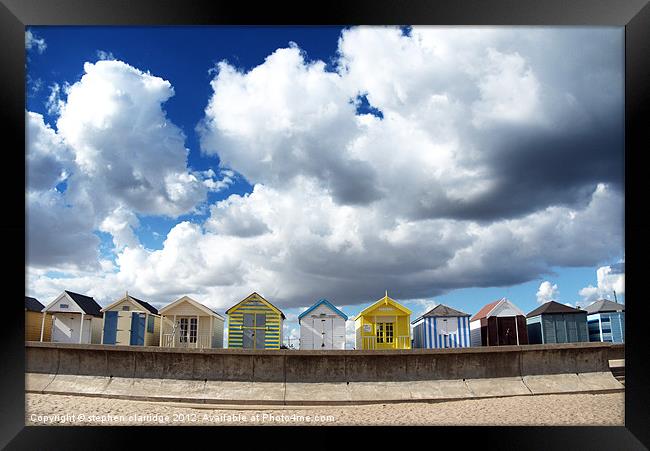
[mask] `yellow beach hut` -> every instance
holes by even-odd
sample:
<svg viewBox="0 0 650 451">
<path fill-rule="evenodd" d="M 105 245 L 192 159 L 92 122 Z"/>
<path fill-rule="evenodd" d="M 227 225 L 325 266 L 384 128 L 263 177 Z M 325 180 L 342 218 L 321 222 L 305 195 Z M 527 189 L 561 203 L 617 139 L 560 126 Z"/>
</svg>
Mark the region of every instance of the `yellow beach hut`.
<svg viewBox="0 0 650 451">
<path fill-rule="evenodd" d="M 388 296 L 387 291 L 384 297 L 360 312 L 355 318 L 356 349 L 366 350 L 371 349 L 411 349 L 410 320 L 411 311 Z"/>
<path fill-rule="evenodd" d="M 25 341 L 39 341 L 41 334 L 41 328 L 43 325 L 43 341 L 49 342 L 51 338 L 52 315 L 48 313 L 43 318 L 42 310 L 46 307 L 35 298 L 25 296 Z"/>
<path fill-rule="evenodd" d="M 283 322 L 285 315 L 277 308 L 257 293 L 253 293 L 226 311 L 228 318 L 228 348 L 251 349 L 280 349 L 283 339 Z"/>
</svg>

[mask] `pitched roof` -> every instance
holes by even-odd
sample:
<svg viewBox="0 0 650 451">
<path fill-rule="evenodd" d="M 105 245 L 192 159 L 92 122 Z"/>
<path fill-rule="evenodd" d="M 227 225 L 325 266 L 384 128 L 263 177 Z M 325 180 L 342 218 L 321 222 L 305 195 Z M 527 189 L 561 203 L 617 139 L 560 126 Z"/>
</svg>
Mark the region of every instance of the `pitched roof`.
<svg viewBox="0 0 650 451">
<path fill-rule="evenodd" d="M 418 318 L 412 322 L 412 324 L 420 320 L 425 317 L 462 317 L 471 316 L 471 315 L 458 310 L 452 308 L 442 304 L 439 304 L 422 315 Z"/>
<path fill-rule="evenodd" d="M 615 312 L 620 312 L 625 311 L 625 306 L 622 304 L 610 301 L 605 299 L 600 300 L 596 301 L 585 308 L 586 312 L 590 314 L 596 313 Z"/>
<path fill-rule="evenodd" d="M 65 293 L 72 298 L 83 311 L 88 314 L 96 316 L 101 316 L 101 306 L 91 297 L 65 290 Z"/>
<path fill-rule="evenodd" d="M 508 299 L 504 297 L 485 306 L 472 318 L 471 317 L 470 322 L 482 319 L 491 316 L 525 316 L 525 313 L 514 304 Z M 504 307 L 515 313 L 514 315 L 510 314 L 506 315 L 501 314 Z"/>
<path fill-rule="evenodd" d="M 470 319 L 470 321 L 476 321 L 474 320 L 485 318 L 496 306 L 503 299 L 498 300 L 490 303 L 485 305 L 485 306 Z"/>
<path fill-rule="evenodd" d="M 280 313 L 282 319 L 286 319 L 286 318 L 283 312 L 264 298 L 264 297 L 255 292 L 253 292 L 245 298 L 236 304 L 229 308 L 226 312 L 228 316 L 232 310 L 236 308 L 243 303 L 249 300 L 250 300 L 251 297 L 256 296 L 264 303 L 270 307 L 271 309 L 275 310 L 279 313 Z"/>
<path fill-rule="evenodd" d="M 128 297 L 141 305 L 151 313 L 158 315 L 158 311 L 157 309 L 146 302 L 129 295 Z"/>
<path fill-rule="evenodd" d="M 331 303 L 326 299 L 321 299 L 297 317 L 300 324 L 300 319 L 307 315 L 307 314 L 315 309 L 319 306 L 323 304 L 327 306 L 337 314 L 342 317 L 347 321 L 348 320 L 348 316 Z"/>
<path fill-rule="evenodd" d="M 117 305 L 127 299 L 134 302 L 134 303 L 138 304 L 143 308 L 153 314 L 158 315 L 159 313 L 157 309 L 146 302 L 127 294 L 123 297 L 108 305 L 101 309 L 102 313 L 108 311 L 112 309 Z"/>
<path fill-rule="evenodd" d="M 224 320 L 223 316 L 208 307 L 189 297 L 185 295 L 178 299 L 165 306 L 160 309 L 159 314 L 162 315 L 167 311 L 177 305 L 183 302 L 187 302 L 195 307 L 221 319 Z"/>
<path fill-rule="evenodd" d="M 412 313 L 411 310 L 400 304 L 393 299 L 389 297 L 386 292 L 386 295 L 361 311 L 356 317 L 357 318 L 367 313 L 375 308 L 380 306 L 382 304 L 391 304 L 396 308 L 410 315 Z"/>
<path fill-rule="evenodd" d="M 46 307 L 35 298 L 25 296 L 25 309 L 29 311 L 33 311 L 40 312 Z"/>
<path fill-rule="evenodd" d="M 543 304 L 526 315 L 528 318 L 536 316 L 543 314 L 562 313 L 585 313 L 585 311 L 562 304 L 555 301 L 550 301 Z"/>
</svg>

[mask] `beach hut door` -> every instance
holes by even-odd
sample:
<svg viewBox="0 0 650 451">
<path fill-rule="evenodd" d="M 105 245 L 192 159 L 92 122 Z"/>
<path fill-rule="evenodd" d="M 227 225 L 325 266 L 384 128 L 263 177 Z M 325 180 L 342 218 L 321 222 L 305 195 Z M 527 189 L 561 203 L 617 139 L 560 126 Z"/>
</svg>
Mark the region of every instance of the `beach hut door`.
<svg viewBox="0 0 650 451">
<path fill-rule="evenodd" d="M 243 316 L 243 337 L 242 346 L 246 349 L 265 349 L 265 343 L 266 315 L 258 313 L 245 313 Z"/>
<path fill-rule="evenodd" d="M 515 322 L 516 321 L 515 317 L 497 317 L 499 340 L 499 345 L 517 345 L 517 337 L 516 333 L 517 329 Z"/>
<path fill-rule="evenodd" d="M 253 328 L 254 322 L 254 314 L 245 313 L 243 316 L 243 341 L 242 346 L 246 349 L 254 349 L 254 335 L 255 329 Z"/>
<path fill-rule="evenodd" d="M 52 332 L 52 342 L 71 342 L 75 343 L 79 341 L 78 325 L 75 317 L 59 316 L 55 316 Z M 76 336 L 74 332 L 75 327 L 77 330 Z"/>
<path fill-rule="evenodd" d="M 116 344 L 117 323 L 118 311 L 106 311 L 104 314 L 104 319 L 103 344 Z"/>
<path fill-rule="evenodd" d="M 265 338 L 266 318 L 266 314 L 255 314 L 255 349 L 265 349 Z"/>
<path fill-rule="evenodd" d="M 248 349 L 265 349 L 265 337 L 266 315 L 264 314 L 245 313 L 243 319 L 243 348 Z"/>
<path fill-rule="evenodd" d="M 179 334 L 179 342 L 181 347 L 186 347 L 190 345 L 188 344 L 193 344 L 197 343 L 198 323 L 197 317 L 184 317 L 179 320 L 178 323 L 180 333 Z M 143 332 L 144 330 L 144 318 L 143 320 Z"/>
<path fill-rule="evenodd" d="M 315 317 L 314 320 L 314 329 L 316 333 L 315 342 L 315 349 L 333 349 L 332 318 L 323 318 Z"/>
<path fill-rule="evenodd" d="M 144 345 L 145 315 L 142 313 L 132 312 L 131 327 L 130 345 Z"/>
</svg>

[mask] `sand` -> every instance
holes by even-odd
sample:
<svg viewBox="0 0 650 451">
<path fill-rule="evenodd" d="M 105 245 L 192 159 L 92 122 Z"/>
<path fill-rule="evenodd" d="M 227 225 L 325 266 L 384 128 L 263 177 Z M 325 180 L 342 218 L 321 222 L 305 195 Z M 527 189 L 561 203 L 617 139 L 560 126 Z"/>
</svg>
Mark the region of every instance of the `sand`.
<svg viewBox="0 0 650 451">
<path fill-rule="evenodd" d="M 404 403 L 368 405 L 333 406 L 244 406 L 198 405 L 164 402 L 152 402 L 91 397 L 26 393 L 26 425 L 85 425 L 89 426 L 140 425 L 597 425 L 624 426 L 624 392 L 603 394 L 576 394 L 546 395 L 451 401 L 434 403 Z"/>
</svg>

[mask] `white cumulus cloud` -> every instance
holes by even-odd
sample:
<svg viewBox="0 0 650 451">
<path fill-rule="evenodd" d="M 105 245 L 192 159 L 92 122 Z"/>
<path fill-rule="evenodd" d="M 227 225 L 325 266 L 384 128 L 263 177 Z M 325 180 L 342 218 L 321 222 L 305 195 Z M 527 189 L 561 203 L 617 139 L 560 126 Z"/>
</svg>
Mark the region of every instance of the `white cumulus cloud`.
<svg viewBox="0 0 650 451">
<path fill-rule="evenodd" d="M 583 297 L 579 304 L 585 306 L 597 300 L 602 299 L 616 300 L 622 302 L 625 292 L 625 279 L 624 262 L 623 264 L 603 266 L 598 268 L 596 272 L 597 276 L 597 286 L 589 285 L 581 289 L 578 294 Z M 614 296 L 614 290 L 616 293 L 616 299 Z"/>
<path fill-rule="evenodd" d="M 162 215 L 172 217 L 193 212 L 206 198 L 207 192 L 221 189 L 231 183 L 231 172 L 218 181 L 215 174 L 206 175 L 192 171 L 187 166 L 188 149 L 184 145 L 185 136 L 181 130 L 168 119 L 162 106 L 174 93 L 171 83 L 120 61 L 99 61 L 84 64 L 84 76 L 72 85 L 53 85 L 48 107 L 51 114 L 57 114 L 56 130 L 44 122 L 40 114 L 27 112 L 27 166 L 28 190 L 43 192 L 54 189 L 57 183 L 65 180 L 68 186 L 64 193 L 50 193 L 48 199 L 40 199 L 35 192 L 28 198 L 27 213 L 32 232 L 28 240 L 39 239 L 32 235 L 46 234 L 51 223 L 39 223 L 47 216 L 35 210 L 45 202 L 52 206 L 55 197 L 60 196 L 55 221 L 61 222 L 63 216 L 78 215 L 73 229 L 61 228 L 57 241 L 68 242 L 64 235 L 91 234 L 96 230 L 111 233 L 118 250 L 126 247 L 137 248 L 139 242 L 133 230 L 140 224 L 136 215 Z M 77 254 L 90 255 L 87 245 L 98 241 L 94 238 L 84 241 L 85 247 L 70 246 L 66 255 L 61 248 L 60 257 L 69 259 L 65 267 L 80 262 Z M 46 248 L 35 248 L 28 262 L 32 265 L 52 265 L 53 259 L 45 254 Z M 56 213 L 53 205 L 48 213 L 50 217 Z"/>
<path fill-rule="evenodd" d="M 557 284 L 552 284 L 548 281 L 543 281 L 540 285 L 536 294 L 537 302 L 541 304 L 551 301 L 555 301 L 557 302 L 559 294 L 559 289 Z"/>
<path fill-rule="evenodd" d="M 622 146 L 622 66 L 615 69 L 622 51 L 622 33 L 583 30 L 453 29 L 415 26 L 408 35 L 397 27 L 357 27 L 343 31 L 333 65 L 311 60 L 296 44 L 275 50 L 255 67 L 244 71 L 225 61 L 219 62 L 202 123 L 197 127 L 204 155 L 218 155 L 223 169 L 221 182 L 214 173 L 189 171 L 183 133 L 168 120 L 161 105 L 174 93 L 170 82 L 115 60 L 86 64 L 83 78 L 68 88 L 56 132 L 75 157 L 65 199 L 92 212 L 94 227 L 110 232 L 118 245 L 115 271 L 75 275 L 64 282 L 34 270 L 34 293 L 67 284 L 109 298 L 127 288 L 161 304 L 186 293 L 214 308 L 226 308 L 255 290 L 281 308 L 298 307 L 325 296 L 337 305 L 353 305 L 379 298 L 387 288 L 398 299 L 428 299 L 456 288 L 512 285 L 536 279 L 552 267 L 598 265 L 618 257 L 623 248 Z M 255 187 L 246 195 L 234 194 L 210 206 L 207 219 L 180 222 L 170 230 L 160 250 L 144 250 L 128 232 L 136 223 L 132 214 L 177 216 L 192 211 L 208 191 L 228 188 L 238 173 Z M 380 117 L 357 110 L 364 101 L 382 113 Z M 353 336 L 353 321 L 348 324 L 348 340 Z"/>
</svg>

